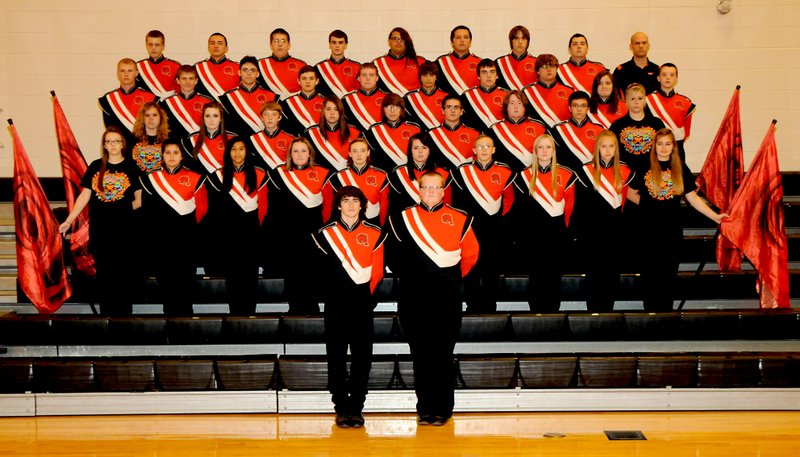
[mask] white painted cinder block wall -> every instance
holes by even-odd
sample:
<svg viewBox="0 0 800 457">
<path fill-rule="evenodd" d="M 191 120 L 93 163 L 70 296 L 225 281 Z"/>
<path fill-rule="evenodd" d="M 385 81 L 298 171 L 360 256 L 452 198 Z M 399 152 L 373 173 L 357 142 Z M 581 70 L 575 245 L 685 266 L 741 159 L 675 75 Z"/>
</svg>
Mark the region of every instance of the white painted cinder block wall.
<svg viewBox="0 0 800 457">
<path fill-rule="evenodd" d="M 677 63 L 681 73 L 678 90 L 691 98 L 698 107 L 687 151 L 689 167 L 698 172 L 736 84 L 742 84 L 742 116 L 745 159 L 748 166 L 773 117 L 779 120 L 777 137 L 781 168 L 785 171 L 800 171 L 800 43 L 800 0 L 732 0 L 733 11 L 724 16 L 716 12 L 717 0 L 565 0 L 559 1 L 523 0 L 501 1 L 473 0 L 399 0 L 392 2 L 369 0 L 332 1 L 328 0 L 165 0 L 158 2 L 123 2 L 100 0 L 0 0 L 0 119 L 13 118 L 39 177 L 60 177 L 49 90 L 56 90 L 87 160 L 98 157 L 102 120 L 96 98 L 117 86 L 114 66 L 121 57 L 145 58 L 144 35 L 150 29 L 161 29 L 166 35 L 166 56 L 190 64 L 207 57 L 206 41 L 209 34 L 218 30 L 229 38 L 230 57 L 237 60 L 246 54 L 268 56 L 268 33 L 279 26 L 292 33 L 292 54 L 312 64 L 327 57 L 327 34 L 336 27 L 345 30 L 351 38 L 347 56 L 360 61 L 370 60 L 386 52 L 388 31 L 396 25 L 409 29 L 420 55 L 431 59 L 449 51 L 449 30 L 457 24 L 466 24 L 473 30 L 473 52 L 482 57 L 496 57 L 508 52 L 507 31 L 516 24 L 526 25 L 533 33 L 531 53 L 549 52 L 567 60 L 567 39 L 576 31 L 589 37 L 590 58 L 611 68 L 629 59 L 629 36 L 638 29 L 650 34 L 652 61 Z M 6 132 L 0 135 L 0 177 L 12 176 L 12 141 Z"/>
</svg>

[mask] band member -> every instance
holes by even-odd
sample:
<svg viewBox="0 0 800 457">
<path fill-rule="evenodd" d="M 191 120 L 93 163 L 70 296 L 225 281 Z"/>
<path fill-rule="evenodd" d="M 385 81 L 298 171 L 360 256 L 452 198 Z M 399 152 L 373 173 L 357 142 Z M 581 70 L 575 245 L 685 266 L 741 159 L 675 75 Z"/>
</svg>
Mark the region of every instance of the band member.
<svg viewBox="0 0 800 457">
<path fill-rule="evenodd" d="M 316 90 L 319 80 L 318 76 L 314 67 L 306 65 L 299 70 L 298 80 L 300 88 L 299 92 L 286 98 L 282 102 L 284 121 L 284 129 L 289 133 L 295 136 L 298 136 L 308 129 L 317 124 L 319 121 L 325 98 L 320 94 Z"/>
<path fill-rule="evenodd" d="M 379 227 L 364 221 L 367 199 L 357 187 L 344 186 L 336 194 L 333 202 L 337 215 L 327 224 L 311 235 L 320 258 L 317 277 L 322 279 L 323 289 L 326 352 L 328 367 L 328 384 L 336 414 L 335 424 L 340 427 L 362 427 L 364 423 L 362 412 L 368 391 L 368 383 L 371 366 L 373 335 L 373 310 L 377 303 L 374 293 L 384 274 L 384 242 L 386 238 Z M 347 363 L 348 345 L 350 349 L 350 369 L 348 374 Z"/>
<path fill-rule="evenodd" d="M 147 102 L 143 106 L 139 113 L 134 124 L 133 135 L 138 141 L 131 149 L 131 156 L 144 174 L 160 169 L 162 165 L 162 143 L 168 139 L 169 134 L 168 123 L 166 114 L 160 106 L 154 102 Z"/>
<path fill-rule="evenodd" d="M 378 70 L 380 88 L 403 97 L 409 92 L 420 87 L 418 70 L 420 65 L 426 60 L 420 56 L 417 56 L 410 34 L 402 27 L 396 27 L 391 30 L 388 39 L 389 50 L 386 55 L 376 58 L 374 62 Z"/>
<path fill-rule="evenodd" d="M 503 108 L 504 119 L 496 123 L 492 126 L 490 134 L 496 147 L 496 154 L 497 160 L 510 166 L 513 171 L 518 172 L 529 167 L 533 159 L 533 144 L 537 137 L 547 132 L 547 127 L 542 123 L 527 117 L 529 103 L 526 96 L 519 90 L 513 90 L 504 97 Z"/>
<path fill-rule="evenodd" d="M 279 125 L 282 115 L 282 109 L 279 102 L 271 101 L 264 104 L 260 111 L 261 120 L 264 125 L 264 130 L 250 136 L 250 141 L 253 147 L 254 152 L 259 162 L 263 165 L 265 170 L 272 170 L 285 163 L 288 155 L 288 148 L 295 137 L 280 129 Z"/>
<path fill-rule="evenodd" d="M 652 257 L 652 250 L 644 249 L 637 250 L 642 257 L 641 274 L 644 308 L 647 312 L 661 312 L 673 310 L 680 255 L 680 245 L 683 240 L 681 196 L 697 211 L 718 224 L 727 214 L 719 214 L 714 211 L 697 195 L 694 178 L 690 170 L 680 158 L 674 134 L 667 127 L 655 132 L 654 145 L 650 153 L 650 167 L 629 185 L 628 199 L 639 206 L 639 224 L 637 229 L 647 234 L 647 241 L 659 255 L 655 258 Z"/>
<path fill-rule="evenodd" d="M 179 88 L 176 94 L 159 101 L 160 106 L 167 112 L 170 140 L 179 141 L 200 130 L 200 126 L 202 122 L 202 107 L 214 100 L 195 91 L 198 81 L 197 71 L 193 66 L 183 65 L 177 69 L 176 83 Z"/>
<path fill-rule="evenodd" d="M 556 124 L 552 131 L 553 136 L 557 144 L 559 163 L 574 170 L 580 170 L 583 165 L 592 161 L 597 135 L 605 129 L 600 125 L 594 123 L 587 117 L 590 98 L 588 94 L 582 91 L 575 91 L 569 97 L 570 120 Z"/>
<path fill-rule="evenodd" d="M 378 167 L 384 170 L 390 170 L 406 163 L 408 159 L 406 155 L 408 141 L 414 134 L 419 133 L 421 129 L 418 125 L 404 121 L 405 113 L 405 104 L 402 98 L 396 94 L 389 94 L 382 100 L 382 122 L 371 127 L 365 135 L 374 151 L 372 162 Z"/>
<path fill-rule="evenodd" d="M 457 96 L 451 94 L 443 98 L 441 107 L 444 115 L 444 122 L 441 126 L 428 131 L 436 148 L 432 152 L 434 161 L 450 170 L 454 170 L 459 166 L 473 159 L 472 146 L 480 133 L 475 129 L 462 124 L 461 119 L 463 112 L 461 99 Z"/>
<path fill-rule="evenodd" d="M 575 34 L 570 37 L 568 48 L 570 55 L 570 59 L 566 62 L 559 66 L 557 73 L 558 77 L 561 82 L 577 91 L 581 91 L 592 94 L 592 84 L 596 75 L 603 71 L 608 71 L 601 63 L 591 61 L 587 59 L 589 47 L 587 38 L 581 34 Z"/>
<path fill-rule="evenodd" d="M 196 89 L 199 93 L 210 97 L 217 101 L 226 92 L 236 87 L 240 83 L 239 70 L 239 64 L 227 58 L 228 46 L 227 38 L 220 33 L 213 33 L 208 40 L 208 49 L 210 56 L 206 59 L 195 64 L 195 68 L 199 77 L 199 82 Z"/>
<path fill-rule="evenodd" d="M 504 217 L 513 203 L 514 193 L 512 184 L 515 174 L 507 165 L 493 160 L 495 149 L 492 139 L 484 134 L 477 138 L 474 148 L 475 161 L 460 166 L 453 175 L 455 184 L 453 195 L 453 204 L 474 217 L 473 228 L 476 237 L 482 248 L 476 265 L 464 279 L 464 293 L 468 312 L 473 313 L 494 312 L 497 308 L 497 292 L 499 280 L 499 271 L 504 249 Z"/>
<path fill-rule="evenodd" d="M 677 93 L 674 89 L 678 82 L 678 69 L 673 63 L 666 63 L 660 66 L 658 78 L 660 88 L 647 96 L 647 106 L 650 112 L 663 121 L 666 126 L 672 130 L 676 140 L 681 159 L 685 161 L 684 141 L 688 139 L 690 135 L 692 117 L 696 107 L 689 98 Z"/>
<path fill-rule="evenodd" d="M 319 124 L 307 130 L 305 134 L 318 152 L 316 160 L 320 165 L 330 170 L 344 170 L 348 167 L 349 147 L 349 142 L 361 136 L 361 132 L 346 122 L 344 105 L 338 97 L 332 95 L 325 98 Z"/>
<path fill-rule="evenodd" d="M 593 82 L 588 115 L 593 122 L 603 125 L 607 130 L 613 122 L 623 116 L 627 113 L 627 108 L 619 90 L 612 75 L 609 71 L 605 70 L 597 74 Z"/>
<path fill-rule="evenodd" d="M 503 118 L 503 99 L 509 90 L 496 86 L 498 75 L 496 63 L 490 59 L 483 59 L 479 62 L 477 71 L 479 79 L 479 85 L 464 92 L 461 96 L 464 111 L 463 122 L 483 132 L 489 131 L 492 125 Z"/>
<path fill-rule="evenodd" d="M 338 29 L 331 32 L 328 37 L 331 56 L 327 59 L 320 62 L 315 65 L 315 69 L 319 75 L 319 83 L 317 87 L 317 91 L 324 96 L 335 95 L 340 98 L 348 93 L 358 89 L 358 84 L 357 79 L 360 66 L 359 62 L 346 58 L 344 54 L 348 45 L 348 35 L 343 31 Z"/>
<path fill-rule="evenodd" d="M 133 298 L 136 292 L 137 272 L 136 252 L 138 239 L 134 229 L 134 211 L 141 207 L 140 171 L 136 164 L 123 153 L 126 149 L 124 132 L 116 126 L 106 128 L 101 141 L 101 158 L 90 163 L 81 181 L 82 190 L 65 222 L 60 225 L 59 232 L 65 234 L 81 212 L 89 205 L 89 249 L 95 261 L 96 275 L 96 298 L 104 315 L 131 315 Z"/>
<path fill-rule="evenodd" d="M 621 260 L 619 255 L 620 239 L 625 232 L 622 215 L 625 205 L 628 186 L 635 176 L 633 172 L 625 163 L 620 161 L 617 137 L 612 131 L 604 130 L 598 134 L 592 161 L 582 166 L 581 171 L 582 179 L 586 186 L 577 186 L 577 199 L 580 203 L 576 206 L 574 224 L 577 229 L 586 266 L 587 311 L 592 312 L 611 312 L 618 295 L 620 279 Z"/>
<path fill-rule="evenodd" d="M 625 115 L 613 122 L 609 129 L 618 135 L 622 159 L 638 173 L 642 173 L 645 169 L 649 168 L 650 152 L 654 145 L 654 140 L 656 132 L 664 127 L 664 123 L 649 112 L 647 106 L 645 88 L 637 82 L 627 87 L 625 98 L 628 111 Z"/>
<path fill-rule="evenodd" d="M 278 96 L 274 93 L 258 85 L 257 81 L 259 73 L 257 59 L 252 56 L 244 56 L 239 63 L 239 73 L 241 80 L 239 86 L 228 91 L 220 97 L 220 102 L 226 111 L 227 128 L 245 139 L 254 133 L 261 131 L 264 127 L 259 115 L 260 108 L 267 102 L 277 100 Z"/>
<path fill-rule="evenodd" d="M 117 78 L 120 84 L 119 88 L 109 92 L 98 99 L 102 114 L 105 128 L 116 126 L 126 135 L 126 141 L 129 145 L 134 144 L 137 140 L 132 134 L 134 124 L 140 110 L 146 102 L 157 101 L 157 97 L 152 93 L 136 86 L 137 69 L 136 64 L 132 59 L 124 58 L 117 63 Z"/>
<path fill-rule="evenodd" d="M 429 172 L 420 177 L 420 204 L 406 209 L 399 214 L 389 216 L 386 247 L 390 270 L 399 277 L 398 314 L 409 345 L 414 369 L 414 386 L 417 398 L 416 407 L 420 425 L 444 425 L 452 415 L 454 403 L 454 380 L 453 351 L 460 331 L 462 302 L 460 291 L 463 277 L 469 273 L 478 258 L 479 247 L 472 228 L 472 217 L 443 203 L 445 180 L 439 173 Z"/>
<path fill-rule="evenodd" d="M 515 233 L 515 239 L 520 247 L 529 269 L 529 282 L 528 286 L 529 306 L 533 312 L 551 313 L 559 311 L 561 300 L 561 278 L 564 265 L 567 240 L 567 231 L 575 200 L 575 184 L 577 177 L 573 171 L 557 164 L 555 143 L 551 135 L 542 135 L 536 139 L 534 147 L 535 156 L 531 167 L 520 173 L 513 183 L 517 193 L 514 200 L 514 206 L 509 214 Z"/>
<path fill-rule="evenodd" d="M 186 138 L 182 142 L 182 146 L 188 157 L 192 158 L 192 169 L 201 173 L 213 173 L 222 167 L 227 143 L 236 135 L 225 130 L 224 111 L 222 105 L 217 102 L 211 102 L 203 106 L 202 115 L 202 124 L 200 130 Z"/>
<path fill-rule="evenodd" d="M 260 78 L 261 85 L 268 88 L 273 92 L 279 95 L 282 101 L 300 90 L 298 80 L 300 70 L 307 65 L 304 61 L 294 58 L 288 54 L 291 47 L 291 41 L 289 33 L 284 28 L 276 28 L 270 34 L 270 47 L 272 54 L 268 57 L 259 60 Z"/>
<path fill-rule="evenodd" d="M 268 176 L 263 169 L 254 166 L 252 156 L 247 149 L 247 140 L 237 138 L 230 141 L 226 146 L 223 167 L 212 174 L 208 179 L 215 191 L 210 195 L 209 206 L 209 217 L 218 258 L 219 266 L 225 277 L 225 288 L 231 315 L 253 315 L 256 310 L 258 289 L 259 253 L 258 249 L 254 249 L 252 242 L 258 239 L 259 229 L 267 212 L 267 189 Z M 269 261 L 276 261 L 280 258 L 274 258 Z"/>
<path fill-rule="evenodd" d="M 324 188 L 323 219 L 328 220 L 331 213 L 337 206 L 333 203 L 334 195 L 345 186 L 354 186 L 360 189 L 367 198 L 364 219 L 371 223 L 380 226 L 384 225 L 389 208 L 389 194 L 390 190 L 387 173 L 383 170 L 370 165 L 370 149 L 366 139 L 358 138 L 350 142 L 350 156 L 348 160 L 349 165 L 347 169 L 331 174 Z"/>
<path fill-rule="evenodd" d="M 296 138 L 290 145 L 286 164 L 270 171 L 269 210 L 264 232 L 264 245 L 271 260 L 263 264 L 265 275 L 285 278 L 285 288 L 290 314 L 312 314 L 319 313 L 319 306 L 315 291 L 308 284 L 309 258 L 314 254 L 308 242 L 308 236 L 322 225 L 323 194 L 322 189 L 328 177 L 328 170 L 315 164 L 315 150 L 306 138 Z"/>
<path fill-rule="evenodd" d="M 434 62 L 423 62 L 419 67 L 420 88 L 416 90 L 409 92 L 404 98 L 409 120 L 427 131 L 433 128 L 440 126 L 444 120 L 444 115 L 441 109 L 442 102 L 447 93 L 437 87 L 438 74 L 438 68 Z"/>
<path fill-rule="evenodd" d="M 347 119 L 352 121 L 352 124 L 362 132 L 366 132 L 371 126 L 380 122 L 382 115 L 382 110 L 381 106 L 383 98 L 388 94 L 377 87 L 378 78 L 377 68 L 375 64 L 370 62 L 366 62 L 361 65 L 358 78 L 359 86 L 358 90 L 343 97 L 342 101 L 345 107 L 347 115 Z"/>
<path fill-rule="evenodd" d="M 442 176 L 445 180 L 445 193 L 443 199 L 444 203 L 451 204 L 452 200 L 452 190 L 450 184 L 452 180 L 447 169 L 439 166 L 431 159 L 431 151 L 435 147 L 431 138 L 427 133 L 421 132 L 412 136 L 408 143 L 407 155 L 409 159 L 407 164 L 396 167 L 389 175 L 389 182 L 392 189 L 390 196 L 390 210 L 393 214 L 420 203 L 419 178 L 428 171 L 434 171 Z"/>
<path fill-rule="evenodd" d="M 470 52 L 472 36 L 471 30 L 462 24 L 451 29 L 450 38 L 453 51 L 436 59 L 437 64 L 443 77 L 440 87 L 448 93 L 459 96 L 467 90 L 478 85 L 477 66 L 481 59 Z"/>
<path fill-rule="evenodd" d="M 538 81 L 534 84 L 525 87 L 523 91 L 529 100 L 531 108 L 531 117 L 542 122 L 550 128 L 554 127 L 558 123 L 570 118 L 568 98 L 574 90 L 570 87 L 558 82 L 556 77 L 559 64 L 557 58 L 551 54 L 540 54 L 537 58 L 535 67 L 538 75 Z"/>
<path fill-rule="evenodd" d="M 538 77 L 535 67 L 536 57 L 532 55 L 528 52 L 530 41 L 530 32 L 525 26 L 517 25 L 511 29 L 508 36 L 511 53 L 505 56 L 500 57 L 496 60 L 499 76 L 497 84 L 501 87 L 512 90 L 521 90 L 526 86 L 535 83 Z"/>
<path fill-rule="evenodd" d="M 149 57 L 136 63 L 138 72 L 137 79 L 137 86 L 141 87 L 156 95 L 159 99 L 163 99 L 176 93 L 179 88 L 176 82 L 178 68 L 182 65 L 178 62 L 167 58 L 162 54 L 165 48 L 165 36 L 160 30 L 151 30 L 146 35 L 146 49 Z"/>
<path fill-rule="evenodd" d="M 171 240 L 165 245 L 148 253 L 155 268 L 165 315 L 172 316 L 192 316 L 193 293 L 196 288 L 196 278 L 198 235 L 198 224 L 204 217 L 208 208 L 207 191 L 205 187 L 205 177 L 182 166 L 183 153 L 178 142 L 167 140 L 161 144 L 163 165 L 160 169 L 146 176 L 139 176 L 143 191 L 143 212 L 145 225 L 150 233 L 162 234 L 164 240 Z"/>
</svg>

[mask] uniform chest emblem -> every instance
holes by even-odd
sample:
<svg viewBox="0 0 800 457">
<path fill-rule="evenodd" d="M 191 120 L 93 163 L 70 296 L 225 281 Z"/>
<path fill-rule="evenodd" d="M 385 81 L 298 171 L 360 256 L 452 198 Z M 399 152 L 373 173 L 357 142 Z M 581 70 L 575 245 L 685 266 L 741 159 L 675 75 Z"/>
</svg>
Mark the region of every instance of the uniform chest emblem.
<svg viewBox="0 0 800 457">
<path fill-rule="evenodd" d="M 502 98 L 498 96 L 497 96 L 493 98 L 493 103 L 498 106 L 501 106 L 502 104 Z"/>
<path fill-rule="evenodd" d="M 461 141 L 463 143 L 471 143 L 471 142 L 468 135 L 464 133 L 459 135 L 459 141 Z"/>
<path fill-rule="evenodd" d="M 134 97 L 134 103 L 137 105 L 142 105 L 144 102 L 144 98 L 141 96 L 138 96 Z"/>
<path fill-rule="evenodd" d="M 179 185 L 187 187 L 191 187 L 191 182 L 189 178 L 190 177 L 183 175 L 185 176 L 180 176 L 178 180 Z"/>
<path fill-rule="evenodd" d="M 493 173 L 490 175 L 490 179 L 492 183 L 499 185 L 501 184 L 501 181 L 499 173 Z"/>
<path fill-rule="evenodd" d="M 353 68 L 348 66 L 346 67 L 344 67 L 343 72 L 344 75 L 349 76 L 353 76 Z"/>
<path fill-rule="evenodd" d="M 556 91 L 556 94 L 559 99 L 567 99 L 568 97 L 566 91 L 562 89 Z"/>
<path fill-rule="evenodd" d="M 168 76 L 171 76 L 171 71 L 170 67 L 166 66 L 162 66 L 161 69 L 161 74 Z"/>
<path fill-rule="evenodd" d="M 441 221 L 442 223 L 450 226 L 454 226 L 454 222 L 452 214 L 446 213 L 441 215 Z"/>
<path fill-rule="evenodd" d="M 223 72 L 226 75 L 233 76 L 234 74 L 233 68 L 231 67 L 224 67 Z"/>
<path fill-rule="evenodd" d="M 365 246 L 369 246 L 369 238 L 367 234 L 365 233 L 359 233 L 356 238 L 356 242 L 358 245 Z"/>
<path fill-rule="evenodd" d="M 375 176 L 368 176 L 365 181 L 367 185 L 373 187 L 377 187 L 377 180 Z"/>
<path fill-rule="evenodd" d="M 288 64 L 288 69 L 291 71 L 297 71 L 297 64 L 293 62 L 292 62 Z"/>
<path fill-rule="evenodd" d="M 317 172 L 314 170 L 309 170 L 306 176 L 309 181 L 318 182 L 319 180 Z"/>
</svg>

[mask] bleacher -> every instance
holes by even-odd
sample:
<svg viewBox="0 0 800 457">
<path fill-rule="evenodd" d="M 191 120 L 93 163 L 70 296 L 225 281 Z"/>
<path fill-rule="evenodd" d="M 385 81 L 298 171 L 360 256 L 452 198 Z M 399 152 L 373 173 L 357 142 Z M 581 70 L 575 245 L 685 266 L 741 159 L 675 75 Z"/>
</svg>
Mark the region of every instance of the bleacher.
<svg viewBox="0 0 800 457">
<path fill-rule="evenodd" d="M 642 313 L 636 274 L 623 275 L 621 300 L 615 313 L 591 314 L 584 312 L 583 277 L 578 267 L 564 277 L 565 302 L 561 314 L 531 314 L 523 300 L 527 278 L 512 271 L 504 275 L 498 313 L 464 316 L 455 359 L 456 411 L 800 409 L 800 309 L 759 310 L 753 269 L 733 274 L 720 274 L 714 262 L 714 228 L 687 208 L 678 297 L 687 299 L 683 309 L 659 314 Z M 281 279 L 261 278 L 259 313 L 255 316 L 229 316 L 224 301 L 224 281 L 200 273 L 194 318 L 161 316 L 157 287 L 151 278 L 139 296 L 132 317 L 112 318 L 91 314 L 91 281 L 75 281 L 75 296 L 56 315 L 42 316 L 13 289 L 6 293 L 10 300 L 0 306 L 0 415 L 280 412 L 333 412 L 328 393 L 322 316 L 287 316 Z M 413 371 L 395 305 L 397 282 L 389 273 L 380 288 L 380 302 L 375 317 L 375 352 L 366 411 L 414 411 Z M 792 294 L 798 290 L 797 244 L 800 237 L 799 178 L 787 173 L 785 202 Z M 9 203 L 0 206 L 0 278 L 6 290 L 15 286 L 13 222 L 9 222 Z M 705 264 L 702 274 L 694 274 L 701 262 Z"/>
</svg>

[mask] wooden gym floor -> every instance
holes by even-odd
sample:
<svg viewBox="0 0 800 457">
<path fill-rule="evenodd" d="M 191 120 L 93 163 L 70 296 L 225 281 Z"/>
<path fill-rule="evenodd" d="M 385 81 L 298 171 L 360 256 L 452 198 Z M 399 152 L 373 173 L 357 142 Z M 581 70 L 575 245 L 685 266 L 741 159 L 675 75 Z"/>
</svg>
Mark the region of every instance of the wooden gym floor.
<svg viewBox="0 0 800 457">
<path fill-rule="evenodd" d="M 0 418 L 0 456 L 270 456 L 343 456 L 347 457 L 378 456 L 404 457 L 429 456 L 443 457 L 456 456 L 565 456 L 710 457 L 715 456 L 800 457 L 800 412 L 756 412 L 616 413 L 596 412 L 592 413 L 459 413 L 444 427 L 418 426 L 412 414 L 367 414 L 366 428 L 341 430 L 333 426 L 333 415 L 217 415 L 52 417 Z M 610 441 L 604 433 L 608 431 L 642 431 L 645 441 Z"/>
</svg>

